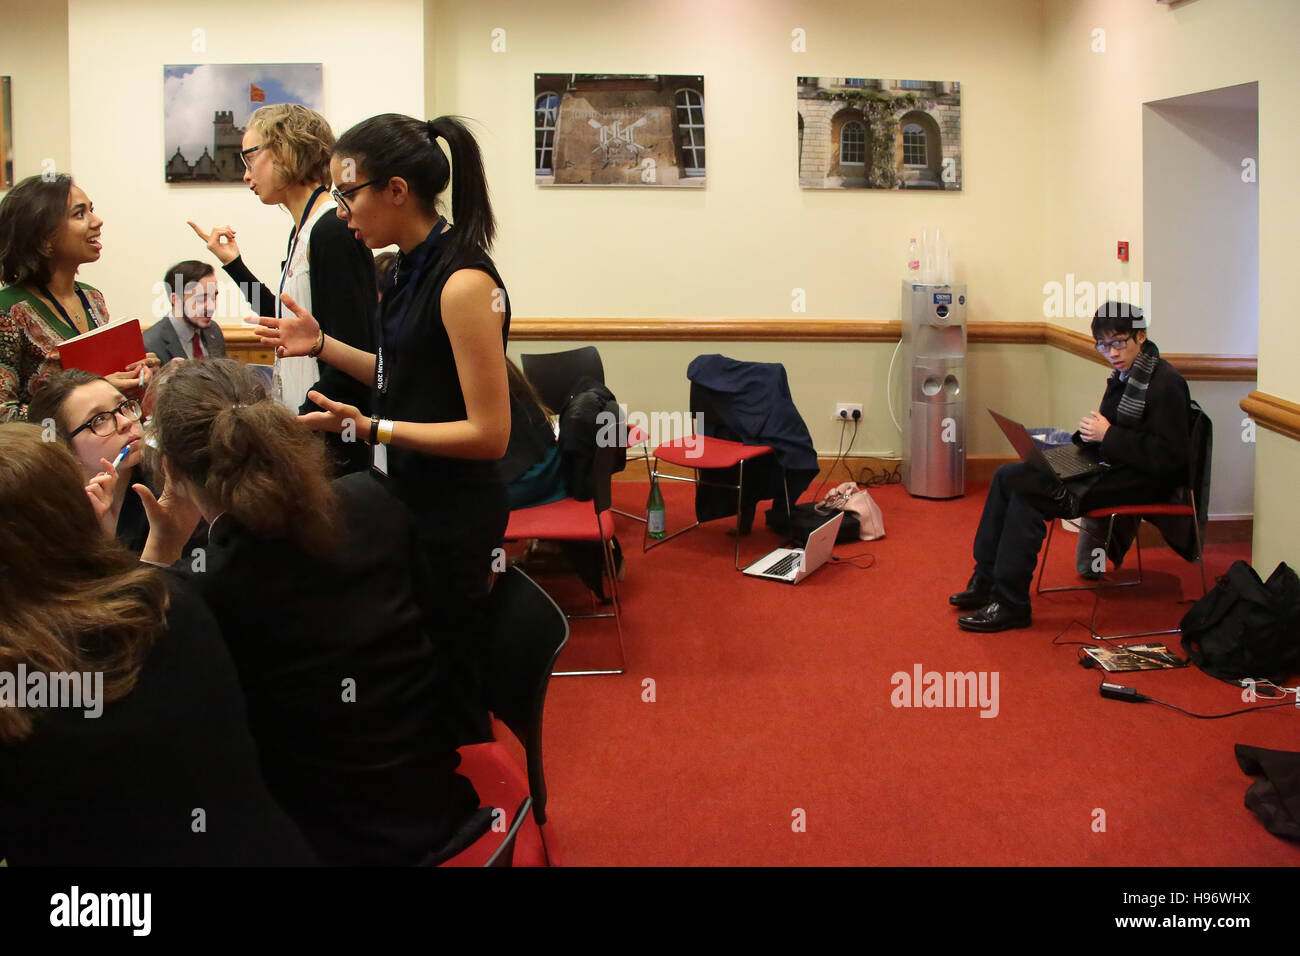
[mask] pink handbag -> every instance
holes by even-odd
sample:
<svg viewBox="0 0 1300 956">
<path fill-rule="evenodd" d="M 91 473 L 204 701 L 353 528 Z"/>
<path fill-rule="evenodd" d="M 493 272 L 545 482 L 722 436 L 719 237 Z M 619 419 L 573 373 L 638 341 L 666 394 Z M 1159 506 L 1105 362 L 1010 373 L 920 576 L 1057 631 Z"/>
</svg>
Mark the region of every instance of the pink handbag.
<svg viewBox="0 0 1300 956">
<path fill-rule="evenodd" d="M 858 517 L 860 529 L 860 540 L 867 541 L 875 540 L 885 537 L 885 531 L 882 511 L 872 498 L 866 489 L 860 489 L 855 482 L 844 482 L 828 492 L 819 505 L 820 510 L 836 509 L 853 513 Z"/>
</svg>

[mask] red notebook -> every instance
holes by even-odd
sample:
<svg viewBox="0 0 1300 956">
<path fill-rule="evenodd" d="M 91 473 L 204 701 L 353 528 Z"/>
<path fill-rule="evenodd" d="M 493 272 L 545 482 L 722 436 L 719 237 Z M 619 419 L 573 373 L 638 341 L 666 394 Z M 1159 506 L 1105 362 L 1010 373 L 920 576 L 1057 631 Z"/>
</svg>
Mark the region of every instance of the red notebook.
<svg viewBox="0 0 1300 956">
<path fill-rule="evenodd" d="M 131 363 L 144 359 L 146 354 L 139 319 L 127 318 L 115 321 L 64 341 L 59 346 L 60 361 L 64 369 L 80 369 L 99 376 L 124 371 Z"/>
</svg>

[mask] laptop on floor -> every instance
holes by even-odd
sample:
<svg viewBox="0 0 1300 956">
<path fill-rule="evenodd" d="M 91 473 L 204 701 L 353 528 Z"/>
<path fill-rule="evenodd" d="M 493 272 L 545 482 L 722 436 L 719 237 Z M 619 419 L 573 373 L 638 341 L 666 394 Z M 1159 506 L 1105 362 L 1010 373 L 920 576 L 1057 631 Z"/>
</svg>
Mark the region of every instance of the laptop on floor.
<svg viewBox="0 0 1300 956">
<path fill-rule="evenodd" d="M 743 574 L 793 584 L 797 584 L 827 562 L 830 558 L 844 513 L 838 510 L 833 516 L 811 533 L 803 549 L 777 548 L 743 570 Z"/>
<path fill-rule="evenodd" d="M 1052 472 L 1062 481 L 1094 474 L 1106 470 L 1109 466 L 1094 449 L 1079 446 L 1072 443 L 1044 450 L 1037 445 L 1024 426 L 991 410 L 988 411 L 1019 455 L 1023 462 Z"/>
</svg>

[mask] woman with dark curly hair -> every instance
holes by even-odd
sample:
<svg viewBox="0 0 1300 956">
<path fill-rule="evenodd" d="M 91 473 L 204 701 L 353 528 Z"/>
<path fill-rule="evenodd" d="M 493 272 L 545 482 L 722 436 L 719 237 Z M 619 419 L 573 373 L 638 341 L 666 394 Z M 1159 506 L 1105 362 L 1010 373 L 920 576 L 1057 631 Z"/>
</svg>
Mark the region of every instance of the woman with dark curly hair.
<svg viewBox="0 0 1300 956">
<path fill-rule="evenodd" d="M 102 220 L 95 214 L 93 204 L 68 174 L 33 176 L 20 181 L 0 202 L 0 315 L 0 421 L 24 420 L 31 397 L 43 380 L 61 369 L 57 354 L 60 343 L 109 322 L 109 314 L 100 291 L 75 279 L 80 266 L 100 259 Z M 158 363 L 156 356 L 150 356 L 106 377 L 115 388 L 127 393 L 141 387 Z"/>
</svg>

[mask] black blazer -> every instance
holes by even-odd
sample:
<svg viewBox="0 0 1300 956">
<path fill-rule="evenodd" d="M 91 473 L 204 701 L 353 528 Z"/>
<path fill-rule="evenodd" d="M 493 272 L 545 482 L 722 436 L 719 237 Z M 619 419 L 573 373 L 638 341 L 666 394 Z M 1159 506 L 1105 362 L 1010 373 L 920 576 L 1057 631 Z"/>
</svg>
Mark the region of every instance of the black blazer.
<svg viewBox="0 0 1300 956">
<path fill-rule="evenodd" d="M 299 831 L 270 795 L 262 777 L 236 672 L 213 617 L 192 589 L 168 571 L 169 583 L 168 631 L 160 637 L 141 669 L 135 688 L 124 697 L 104 706 L 99 718 L 87 718 L 80 709 L 50 709 L 38 715 L 32 734 L 19 744 L 0 745 L 0 856 L 14 866 L 311 865 L 317 860 Z"/>
<path fill-rule="evenodd" d="M 413 527 L 406 509 L 368 473 L 355 473 L 336 480 L 346 536 L 333 558 L 310 557 L 286 538 L 264 538 L 225 514 L 213 520 L 201 572 L 187 556 L 176 566 L 194 582 L 219 620 L 248 698 L 250 723 L 270 788 L 327 864 L 412 865 L 443 844 L 479 805 L 473 786 L 454 772 L 459 762 L 449 709 L 450 691 L 442 645 L 427 625 L 419 600 L 428 590 Z"/>
<path fill-rule="evenodd" d="M 186 352 L 169 318 L 163 317 L 143 333 L 145 349 L 155 353 L 164 364 L 174 358 L 187 359 Z M 224 342 L 224 335 L 219 325 L 214 321 L 199 334 L 205 357 L 225 357 L 227 353 Z"/>
</svg>

